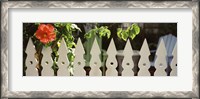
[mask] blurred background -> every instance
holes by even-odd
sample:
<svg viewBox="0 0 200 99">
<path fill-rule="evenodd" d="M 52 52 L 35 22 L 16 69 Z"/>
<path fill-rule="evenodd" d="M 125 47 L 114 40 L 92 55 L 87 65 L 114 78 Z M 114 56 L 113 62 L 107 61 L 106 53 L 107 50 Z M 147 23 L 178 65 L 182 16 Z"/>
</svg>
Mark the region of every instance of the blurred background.
<svg viewBox="0 0 200 99">
<path fill-rule="evenodd" d="M 138 24 L 140 28 L 140 32 L 133 40 L 129 40 L 131 41 L 131 44 L 134 50 L 140 50 L 142 44 L 144 39 L 146 38 L 149 45 L 150 50 L 156 50 L 158 42 L 160 37 L 166 35 L 171 34 L 176 37 L 177 37 L 177 23 L 136 23 L 134 24 Z M 104 38 L 102 38 L 102 48 L 106 50 L 107 50 L 110 41 L 112 37 L 113 38 L 115 42 L 117 50 L 121 50 L 125 47 L 126 41 L 124 41 L 118 38 L 117 35 L 117 28 L 121 27 L 124 28 L 128 27 L 131 23 L 98 23 L 99 26 L 108 26 L 108 28 L 111 32 L 111 37 L 110 39 Z M 23 26 L 23 48 L 25 49 L 27 45 L 29 37 L 33 36 L 36 31 L 38 27 L 35 23 L 24 23 Z M 75 38 L 75 42 L 77 42 L 78 38 L 79 37 L 80 37 L 83 43 L 87 40 L 84 38 L 84 34 L 89 31 L 86 30 L 87 27 L 95 28 L 93 27 L 97 24 L 95 23 L 74 23 L 83 31 L 81 32 L 77 31 L 74 33 L 73 34 Z"/>
</svg>

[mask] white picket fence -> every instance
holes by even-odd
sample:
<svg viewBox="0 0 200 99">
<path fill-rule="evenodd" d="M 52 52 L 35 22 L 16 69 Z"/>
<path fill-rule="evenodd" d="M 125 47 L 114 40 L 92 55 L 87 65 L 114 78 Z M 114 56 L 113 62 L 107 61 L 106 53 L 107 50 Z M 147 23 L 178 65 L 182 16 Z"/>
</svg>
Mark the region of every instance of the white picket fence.
<svg viewBox="0 0 200 99">
<path fill-rule="evenodd" d="M 125 47 L 122 53 L 120 53 L 116 49 L 115 43 L 113 39 L 112 38 L 106 53 L 108 56 L 105 65 L 107 69 L 105 72 L 105 76 L 118 76 L 119 71 L 115 68 L 120 65 L 123 68 L 121 74 L 121 76 L 134 76 L 134 73 L 133 68 L 137 66 L 139 69 L 137 77 L 138 76 L 150 76 L 150 74 L 149 70 L 150 66 L 154 66 L 156 69 L 154 73 L 154 76 L 167 76 L 167 72 L 164 70 L 168 67 L 172 67 L 171 68 L 170 76 L 177 76 L 177 47 L 176 43 L 173 49 L 172 53 L 170 53 L 173 57 L 169 64 L 169 62 L 168 57 L 167 59 L 169 53 L 167 52 L 164 41 L 162 38 L 161 41 L 160 40 L 156 52 L 156 57 L 155 61 L 151 62 L 149 61 L 150 51 L 148 45 L 147 40 L 145 39 L 141 48 L 138 52 L 133 50 L 131 46 L 131 44 L 129 40 L 127 40 Z M 57 65 L 59 68 L 57 72 L 57 76 L 86 76 L 86 72 L 84 68 L 85 64 L 85 60 L 83 56 L 85 53 L 85 51 L 80 38 L 79 38 L 74 52 L 75 56 L 75 59 L 73 63 L 73 75 L 70 75 L 70 71 L 68 69 L 69 62 L 67 57 L 68 49 L 66 45 L 66 42 L 62 38 L 61 44 L 58 51 L 59 55 L 58 62 L 57 60 Z M 27 67 L 26 72 L 26 76 L 38 76 L 38 72 L 35 65 L 39 64 L 34 55 L 36 52 L 35 47 L 30 37 L 29 40 L 26 50 L 27 58 L 26 56 L 25 64 Z M 89 72 L 89 76 L 102 76 L 102 72 L 99 68 L 103 65 L 99 56 L 101 53 L 101 51 L 98 44 L 96 38 L 93 43 L 92 48 L 90 52 L 91 56 L 90 65 L 91 70 Z M 51 46 L 46 48 L 44 46 L 42 50 L 43 58 L 42 56 L 41 66 L 43 67 L 42 72 L 42 76 L 54 76 L 54 70 L 52 69 L 53 61 L 51 56 L 52 52 Z M 123 58 L 121 62 L 117 60 L 116 56 L 119 55 L 123 56 Z M 134 57 L 135 55 L 135 57 L 140 56 L 139 60 L 138 62 L 134 62 L 133 56 Z"/>
</svg>

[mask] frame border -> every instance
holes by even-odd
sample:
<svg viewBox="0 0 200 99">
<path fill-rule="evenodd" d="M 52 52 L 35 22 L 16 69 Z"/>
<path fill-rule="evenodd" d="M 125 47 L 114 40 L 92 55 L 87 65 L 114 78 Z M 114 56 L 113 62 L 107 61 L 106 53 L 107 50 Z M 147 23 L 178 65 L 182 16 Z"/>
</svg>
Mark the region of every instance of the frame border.
<svg viewBox="0 0 200 99">
<path fill-rule="evenodd" d="M 36 98 L 41 97 L 46 98 L 50 98 L 79 97 L 86 97 L 90 98 L 95 97 L 110 98 L 108 97 L 116 98 L 120 98 L 118 97 L 125 98 L 153 98 L 157 97 L 170 98 L 199 98 L 199 42 L 199 2 L 197 1 L 162 1 L 158 2 L 148 1 L 39 1 L 4 1 L 1 5 L 1 41 L 1 80 L 2 78 L 1 85 L 1 98 Z M 9 85 L 8 76 L 8 43 L 8 38 L 9 33 L 8 24 L 9 13 L 8 12 L 9 8 L 14 8 L 12 9 L 19 8 L 191 8 L 192 10 L 192 28 L 193 26 L 192 33 L 192 47 L 193 55 L 192 53 L 193 61 L 192 69 L 193 73 L 193 78 L 192 91 L 178 91 L 174 92 L 170 91 L 159 91 L 161 92 L 155 91 L 100 91 L 88 91 L 84 92 L 64 91 L 28 91 L 12 92 L 8 90 L 8 83 Z"/>
</svg>

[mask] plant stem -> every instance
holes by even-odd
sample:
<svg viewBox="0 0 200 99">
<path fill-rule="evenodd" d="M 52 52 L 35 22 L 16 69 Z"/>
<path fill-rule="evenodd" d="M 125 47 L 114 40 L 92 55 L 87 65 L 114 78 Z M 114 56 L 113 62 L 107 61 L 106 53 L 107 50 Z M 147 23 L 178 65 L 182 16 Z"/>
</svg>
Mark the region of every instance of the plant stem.
<svg viewBox="0 0 200 99">
<path fill-rule="evenodd" d="M 35 56 L 38 61 L 38 65 L 37 63 L 36 68 L 38 69 L 38 73 L 40 77 L 41 76 L 42 66 L 41 65 L 41 61 L 43 56 L 41 52 L 42 52 L 42 47 L 44 46 L 40 45 L 35 55 Z"/>
<path fill-rule="evenodd" d="M 62 36 L 61 34 L 59 38 L 59 39 L 56 40 L 51 47 L 52 49 L 55 48 L 56 45 L 60 38 L 61 40 Z"/>
</svg>

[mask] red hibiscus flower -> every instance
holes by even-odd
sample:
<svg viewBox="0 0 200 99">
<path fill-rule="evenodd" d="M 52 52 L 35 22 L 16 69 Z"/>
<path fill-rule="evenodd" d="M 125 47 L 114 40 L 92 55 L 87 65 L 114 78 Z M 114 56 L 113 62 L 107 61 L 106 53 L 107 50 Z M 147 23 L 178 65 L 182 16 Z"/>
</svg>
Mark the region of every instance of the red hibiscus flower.
<svg viewBox="0 0 200 99">
<path fill-rule="evenodd" d="M 44 44 L 46 44 L 55 40 L 56 34 L 54 31 L 54 27 L 50 24 L 40 24 L 38 27 L 38 29 L 35 34 L 37 39 L 41 40 L 39 41 L 42 42 Z"/>
</svg>

